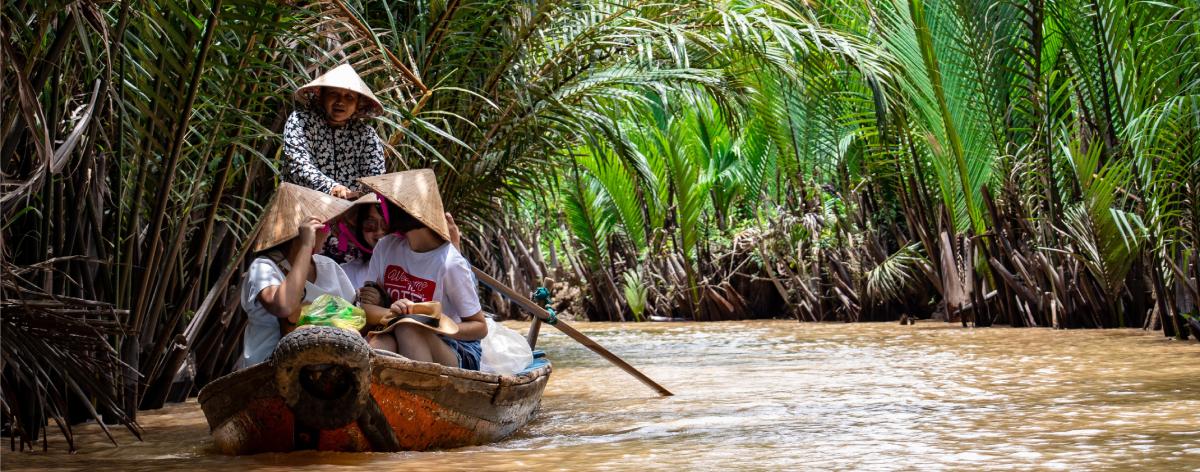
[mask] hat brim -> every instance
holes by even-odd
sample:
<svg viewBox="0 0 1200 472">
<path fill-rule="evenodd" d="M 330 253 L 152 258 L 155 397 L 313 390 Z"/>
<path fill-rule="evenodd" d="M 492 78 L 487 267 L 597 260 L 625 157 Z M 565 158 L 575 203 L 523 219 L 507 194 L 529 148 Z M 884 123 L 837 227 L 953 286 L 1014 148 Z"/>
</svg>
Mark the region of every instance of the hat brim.
<svg viewBox="0 0 1200 472">
<path fill-rule="evenodd" d="M 299 235 L 298 225 L 308 216 L 315 216 L 324 224 L 337 220 L 354 207 L 352 203 L 305 187 L 289 183 L 282 183 L 265 207 L 264 212 L 260 217 L 262 224 L 255 236 L 255 240 L 251 248 L 252 252 L 260 252 L 290 241 Z"/>
<path fill-rule="evenodd" d="M 436 327 L 422 322 L 412 318 L 405 317 L 389 324 L 381 330 L 373 331 L 370 334 L 376 334 L 389 333 L 395 330 L 398 325 L 403 324 L 412 324 L 434 332 L 439 334 L 448 335 L 455 335 L 459 330 L 458 324 L 449 317 L 442 313 L 440 301 L 418 303 L 412 306 L 412 315 L 437 318 L 438 322 Z"/>
<path fill-rule="evenodd" d="M 446 241 L 451 241 L 448 224 L 435 175 L 431 169 L 415 169 L 406 171 L 359 178 L 359 183 L 400 208 Z"/>
<path fill-rule="evenodd" d="M 345 63 L 330 70 L 303 86 L 298 88 L 294 95 L 296 101 L 304 105 L 311 106 L 321 87 L 331 87 L 354 92 L 361 97 L 360 104 L 365 102 L 366 106 L 356 111 L 353 118 L 376 116 L 383 113 L 383 105 L 349 63 Z"/>
<path fill-rule="evenodd" d="M 459 327 L 457 323 L 442 313 L 438 318 L 438 327 L 430 326 L 412 318 L 402 318 L 377 331 L 371 331 L 370 334 L 379 334 L 392 333 L 400 324 L 410 324 L 440 334 L 450 336 L 458 333 Z"/>
<path fill-rule="evenodd" d="M 360 97 L 359 104 L 359 108 L 355 113 L 354 118 L 368 118 L 378 116 L 383 113 L 383 105 L 377 99 L 350 88 L 333 85 L 307 85 L 298 89 L 293 98 L 302 105 L 311 107 L 320 105 L 319 100 L 320 89 L 323 87 L 334 88 L 350 91 L 355 93 Z M 365 103 L 366 107 L 360 106 Z"/>
<path fill-rule="evenodd" d="M 356 207 L 364 205 L 378 205 L 380 202 L 377 195 L 374 193 L 368 193 L 351 202 Z"/>
<path fill-rule="evenodd" d="M 342 210 L 334 216 L 330 218 L 328 222 L 332 222 L 340 220 L 345 220 L 353 224 L 354 215 L 365 207 L 372 205 L 379 205 L 378 197 L 372 193 L 363 196 L 351 202 Z"/>
</svg>

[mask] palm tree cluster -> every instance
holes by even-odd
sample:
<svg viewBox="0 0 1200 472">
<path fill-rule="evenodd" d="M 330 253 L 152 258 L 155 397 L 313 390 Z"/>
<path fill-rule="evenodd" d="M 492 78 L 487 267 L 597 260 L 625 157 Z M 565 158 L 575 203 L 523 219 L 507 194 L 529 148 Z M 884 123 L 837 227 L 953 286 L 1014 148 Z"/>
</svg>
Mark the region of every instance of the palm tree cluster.
<svg viewBox="0 0 1200 472">
<path fill-rule="evenodd" d="M 1076 1 L 991 2 L 895 0 L 835 3 L 771 11 L 777 22 L 824 32 L 827 47 L 802 48 L 774 30 L 762 30 L 762 43 L 781 50 L 761 55 L 739 50 L 748 65 L 726 64 L 726 70 L 741 70 L 740 102 L 729 108 L 704 91 L 669 91 L 637 112 L 608 112 L 623 128 L 628 144 L 589 143 L 573 148 L 558 200 L 576 279 L 587 281 L 583 309 L 591 319 L 623 319 L 647 313 L 698 320 L 790 315 L 800 319 L 858 321 L 934 316 L 985 325 L 1162 328 L 1167 335 L 1184 337 L 1196 327 L 1199 154 L 1200 121 L 1199 8 L 1196 3 Z M 788 55 L 786 65 L 764 64 L 772 54 Z"/>
<path fill-rule="evenodd" d="M 325 0 L 299 4 L 237 0 L 119 2 L 6 0 L 0 18 L 2 86 L 2 323 L 1 407 L 9 433 L 31 448 L 50 418 L 70 440 L 72 423 L 85 419 L 122 423 L 137 434 L 136 409 L 153 408 L 231 370 L 246 317 L 238 310 L 237 287 L 258 213 L 278 180 L 281 129 L 297 85 L 340 63 L 352 62 L 388 108 L 377 122 L 393 169 L 433 167 L 448 207 L 463 223 L 470 260 L 516 288 L 531 289 L 550 277 L 563 290 L 559 305 L 594 319 L 642 319 L 652 316 L 718 319 L 787 315 L 810 320 L 882 320 L 940 312 L 944 317 L 1025 326 L 1161 326 L 1167 335 L 1184 335 L 1197 301 L 1198 159 L 1200 148 L 1200 9 L 1196 2 L 887 0 L 853 2 L 581 0 L 436 0 L 428 2 Z M 491 308 L 515 317 L 515 309 L 492 293 Z"/>
</svg>

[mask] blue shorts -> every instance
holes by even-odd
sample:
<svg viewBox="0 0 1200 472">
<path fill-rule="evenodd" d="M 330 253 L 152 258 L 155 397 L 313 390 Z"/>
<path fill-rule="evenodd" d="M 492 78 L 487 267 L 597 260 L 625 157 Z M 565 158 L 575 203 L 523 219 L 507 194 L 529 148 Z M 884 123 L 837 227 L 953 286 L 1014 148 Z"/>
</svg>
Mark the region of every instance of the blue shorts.
<svg viewBox="0 0 1200 472">
<path fill-rule="evenodd" d="M 454 339 L 444 336 L 439 336 L 451 349 L 455 351 L 459 361 L 459 367 L 468 370 L 479 370 L 482 351 L 480 340 L 470 341 L 463 341 Z"/>
</svg>

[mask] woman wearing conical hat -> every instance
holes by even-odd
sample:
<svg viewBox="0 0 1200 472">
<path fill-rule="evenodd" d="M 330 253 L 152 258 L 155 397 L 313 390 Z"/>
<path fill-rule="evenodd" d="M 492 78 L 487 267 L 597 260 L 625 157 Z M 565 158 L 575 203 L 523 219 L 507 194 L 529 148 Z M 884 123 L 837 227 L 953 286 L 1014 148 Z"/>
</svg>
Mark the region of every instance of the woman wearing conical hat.
<svg viewBox="0 0 1200 472">
<path fill-rule="evenodd" d="M 342 64 L 297 90 L 294 96 L 299 106 L 288 118 L 284 131 L 284 180 L 341 198 L 353 200 L 359 197 L 357 178 L 381 174 L 385 171 L 383 142 L 366 119 L 381 114 L 383 110 L 381 103 L 350 64 Z"/>
<path fill-rule="evenodd" d="M 364 186 L 380 195 L 382 214 L 391 233 L 378 241 L 368 265 L 366 281 L 373 282 L 384 291 L 382 303 L 370 303 L 365 296 L 359 300 L 367 314 L 368 325 L 381 324 L 386 327 L 372 332 L 369 341 L 373 347 L 393 351 L 411 359 L 478 371 L 481 352 L 480 340 L 488 334 L 470 265 L 450 241 L 453 237 L 440 197 L 434 173 L 426 168 L 359 179 Z M 420 311 L 422 302 L 438 302 L 441 310 L 430 313 Z"/>
<path fill-rule="evenodd" d="M 260 228 L 252 247 L 257 256 L 252 262 L 243 279 L 240 294 L 240 303 L 249 317 L 243 339 L 244 346 L 241 367 L 248 367 L 266 360 L 281 338 L 281 319 L 294 323 L 299 317 L 301 307 L 326 293 L 351 301 L 355 299 L 355 288 L 343 270 L 335 261 L 316 253 L 329 235 L 328 224 L 337 219 L 353 205 L 348 201 L 290 183 L 282 183 L 264 212 Z"/>
</svg>

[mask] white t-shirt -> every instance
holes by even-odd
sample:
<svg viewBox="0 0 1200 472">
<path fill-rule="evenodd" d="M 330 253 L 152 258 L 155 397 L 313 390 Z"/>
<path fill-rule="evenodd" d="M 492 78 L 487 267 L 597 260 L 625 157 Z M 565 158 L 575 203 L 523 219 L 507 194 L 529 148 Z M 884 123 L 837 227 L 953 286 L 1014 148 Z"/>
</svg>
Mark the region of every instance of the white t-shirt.
<svg viewBox="0 0 1200 472">
<path fill-rule="evenodd" d="M 364 282 L 368 280 L 366 277 L 368 269 L 368 263 L 360 258 L 341 264 L 341 267 L 346 274 L 353 287 L 360 288 L 364 286 Z"/>
<path fill-rule="evenodd" d="M 412 250 L 407 240 L 389 234 L 379 241 L 373 251 L 365 280 L 374 281 L 386 290 L 389 297 L 393 300 L 404 298 L 417 302 L 440 301 L 444 313 L 460 324 L 463 318 L 481 312 L 481 306 L 469 263 L 452 244 L 446 243 L 431 251 L 419 253 Z"/>
<path fill-rule="evenodd" d="M 241 284 L 240 304 L 247 314 L 248 320 L 244 335 L 241 368 L 249 367 L 265 361 L 273 351 L 281 338 L 278 317 L 270 313 L 262 304 L 258 294 L 267 287 L 282 285 L 286 276 L 275 262 L 268 257 L 263 256 L 254 259 Z M 347 275 L 335 261 L 319 254 L 313 254 L 313 261 L 317 276 L 315 282 L 306 281 L 304 302 L 308 304 L 324 293 L 334 295 L 350 301 L 354 301 L 356 292 Z M 285 266 L 290 265 L 285 261 Z"/>
</svg>

